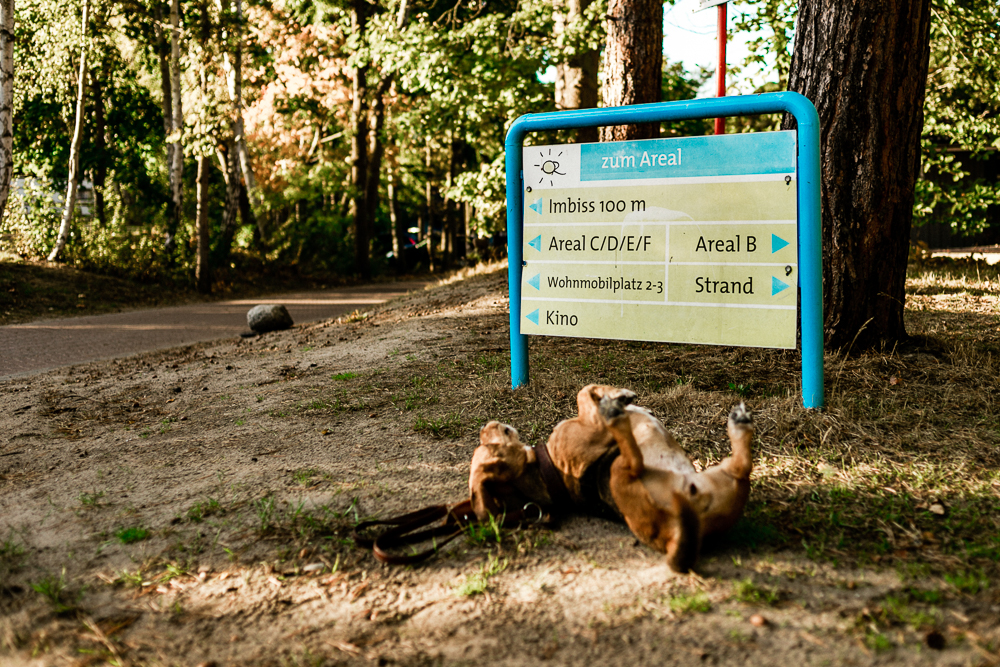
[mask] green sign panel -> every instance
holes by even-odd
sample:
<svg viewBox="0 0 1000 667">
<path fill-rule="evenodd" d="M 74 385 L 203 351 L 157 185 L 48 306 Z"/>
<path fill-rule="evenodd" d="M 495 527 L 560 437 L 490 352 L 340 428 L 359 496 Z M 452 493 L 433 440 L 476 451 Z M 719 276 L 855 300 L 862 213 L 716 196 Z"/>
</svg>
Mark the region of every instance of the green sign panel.
<svg viewBox="0 0 1000 667">
<path fill-rule="evenodd" d="M 749 134 L 574 145 L 523 147 L 524 222 L 520 333 L 529 334 L 787 348 L 795 348 L 798 290 L 795 132 Z"/>
</svg>

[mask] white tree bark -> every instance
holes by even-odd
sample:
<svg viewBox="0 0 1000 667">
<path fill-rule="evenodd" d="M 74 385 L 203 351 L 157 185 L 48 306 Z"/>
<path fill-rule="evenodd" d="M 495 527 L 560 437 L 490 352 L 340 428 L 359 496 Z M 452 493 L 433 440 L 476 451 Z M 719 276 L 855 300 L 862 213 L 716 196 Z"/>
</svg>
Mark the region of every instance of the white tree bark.
<svg viewBox="0 0 1000 667">
<path fill-rule="evenodd" d="M 170 76 L 172 111 L 172 133 L 175 139 L 173 149 L 170 155 L 169 175 L 173 205 L 173 219 L 169 221 L 165 241 L 165 247 L 169 253 L 175 248 L 175 235 L 182 219 L 183 191 L 183 164 L 184 154 L 182 138 L 184 123 L 182 100 L 180 57 L 180 0 L 172 0 L 170 13 L 171 29 L 171 47 Z"/>
<path fill-rule="evenodd" d="M 14 79 L 13 47 L 14 43 L 14 0 L 0 0 L 0 220 L 2 220 L 9 195 L 13 166 L 12 139 L 13 89 Z"/>
<path fill-rule="evenodd" d="M 61 222 L 55 246 L 48 256 L 48 261 L 55 261 L 65 246 L 69 235 L 70 225 L 75 209 L 78 191 L 78 178 L 83 125 L 83 111 L 87 72 L 87 30 L 89 18 L 89 0 L 84 0 L 82 18 L 82 37 L 80 63 L 78 75 L 78 86 L 74 132 L 70 150 L 68 183 Z"/>
<path fill-rule="evenodd" d="M 256 182 L 249 156 L 244 133 L 244 121 L 242 115 L 242 55 L 243 23 L 242 0 L 234 0 L 236 23 L 236 33 L 234 41 L 233 58 L 231 63 L 228 52 L 224 54 L 223 62 L 227 77 L 229 95 L 233 106 L 234 124 L 234 136 L 241 169 L 249 197 L 252 206 L 256 207 L 257 203 L 256 188 Z"/>
</svg>

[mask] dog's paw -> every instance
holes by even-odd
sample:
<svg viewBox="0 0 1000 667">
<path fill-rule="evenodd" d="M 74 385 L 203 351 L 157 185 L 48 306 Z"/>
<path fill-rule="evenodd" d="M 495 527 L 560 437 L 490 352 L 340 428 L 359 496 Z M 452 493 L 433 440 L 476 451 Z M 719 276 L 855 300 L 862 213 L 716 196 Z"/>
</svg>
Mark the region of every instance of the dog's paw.
<svg viewBox="0 0 1000 667">
<path fill-rule="evenodd" d="M 629 405 L 633 403 L 637 397 L 636 393 L 628 389 L 620 388 L 612 391 L 607 394 L 608 397 L 614 400 L 620 401 L 622 405 Z"/>
<path fill-rule="evenodd" d="M 599 413 L 606 422 L 610 422 L 624 415 L 626 406 L 635 398 L 633 394 L 629 397 L 606 395 L 601 398 L 599 405 Z"/>
<path fill-rule="evenodd" d="M 729 420 L 735 424 L 752 424 L 753 422 L 751 412 L 746 408 L 745 404 L 742 402 L 733 408 L 729 416 Z"/>
</svg>

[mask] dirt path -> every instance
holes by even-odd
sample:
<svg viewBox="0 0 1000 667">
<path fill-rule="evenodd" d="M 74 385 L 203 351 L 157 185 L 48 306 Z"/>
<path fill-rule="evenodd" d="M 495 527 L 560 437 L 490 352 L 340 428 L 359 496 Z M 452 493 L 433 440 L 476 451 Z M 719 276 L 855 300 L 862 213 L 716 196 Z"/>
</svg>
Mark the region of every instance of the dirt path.
<svg viewBox="0 0 1000 667">
<path fill-rule="evenodd" d="M 952 587 L 925 567 L 857 565 L 809 557 L 808 535 L 760 522 L 703 552 L 695 575 L 675 576 L 622 525 L 587 517 L 570 518 L 559 527 L 470 532 L 421 567 L 385 567 L 353 544 L 351 529 L 358 518 L 389 515 L 467 496 L 469 462 L 480 426 L 493 417 L 515 425 L 532 445 L 544 439 L 558 421 L 573 414 L 575 390 L 590 380 L 643 388 L 639 399 L 666 422 L 701 466 L 726 454 L 725 417 L 737 396 L 684 381 L 692 354 L 706 356 L 727 381 L 746 382 L 731 369 L 753 367 L 758 379 L 794 377 L 795 357 L 780 353 L 551 339 L 532 340 L 532 384 L 513 393 L 508 386 L 506 275 L 496 273 L 402 297 L 353 322 L 322 321 L 244 341 L 235 337 L 0 381 L 0 665 L 69 665 L 197 666 L 444 665 L 945 665 L 994 664 L 1000 631 L 994 588 Z M 823 415 L 798 409 L 794 390 L 754 401 L 758 437 L 751 509 L 766 502 L 761 491 L 799 465 L 809 470 L 807 487 L 819 490 L 830 476 L 785 440 L 823 432 Z M 781 505 L 805 513 L 809 503 L 786 493 Z"/>
<path fill-rule="evenodd" d="M 194 304 L 183 306 L 63 319 L 42 320 L 23 324 L 0 327 L 0 380 L 79 363 L 119 357 L 211 340 L 235 337 L 247 330 L 246 313 L 253 306 L 262 303 L 277 303 L 285 305 L 296 323 L 307 323 L 322 319 L 335 318 L 358 309 L 367 309 L 413 290 L 422 289 L 428 284 L 422 280 L 315 291 L 287 293 L 258 298 Z"/>
</svg>

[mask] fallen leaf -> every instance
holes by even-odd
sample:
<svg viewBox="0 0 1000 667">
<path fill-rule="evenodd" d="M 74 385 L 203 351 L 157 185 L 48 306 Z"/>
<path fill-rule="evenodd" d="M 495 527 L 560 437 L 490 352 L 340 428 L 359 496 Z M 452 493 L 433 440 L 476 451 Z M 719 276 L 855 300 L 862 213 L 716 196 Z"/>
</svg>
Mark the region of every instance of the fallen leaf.
<svg viewBox="0 0 1000 667">
<path fill-rule="evenodd" d="M 929 507 L 929 511 L 937 515 L 943 516 L 946 512 L 945 508 L 942 504 L 938 503 L 934 503 Z"/>
</svg>

